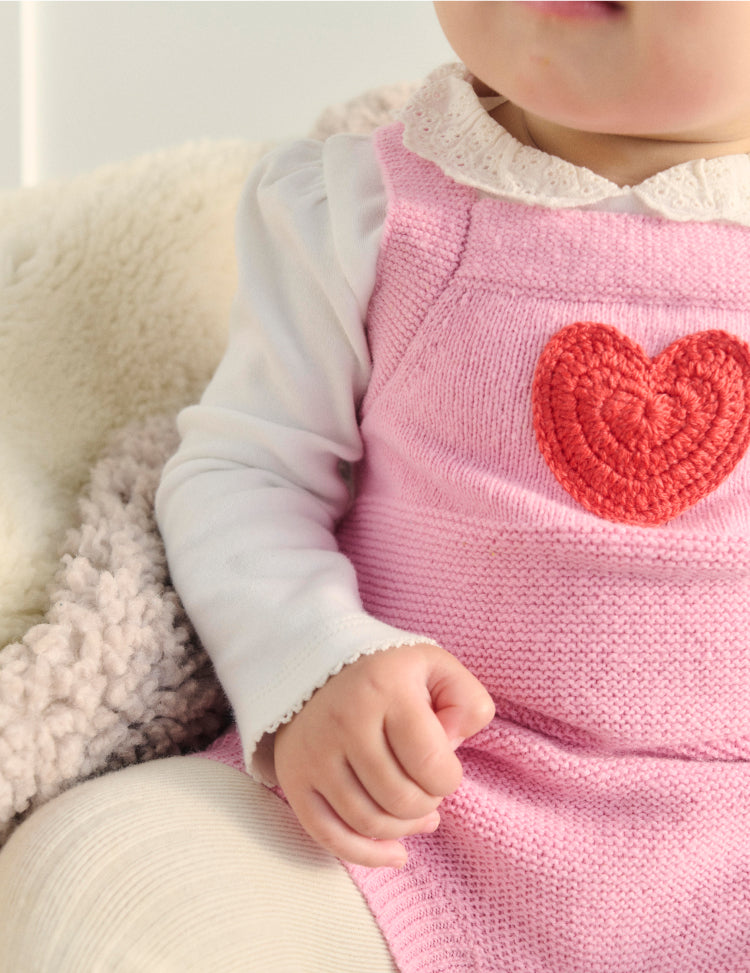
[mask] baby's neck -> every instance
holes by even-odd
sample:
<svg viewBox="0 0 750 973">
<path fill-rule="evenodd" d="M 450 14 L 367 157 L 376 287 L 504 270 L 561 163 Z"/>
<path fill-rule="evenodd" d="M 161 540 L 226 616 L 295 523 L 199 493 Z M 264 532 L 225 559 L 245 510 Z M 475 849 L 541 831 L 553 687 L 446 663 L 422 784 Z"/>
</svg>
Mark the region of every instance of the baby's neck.
<svg viewBox="0 0 750 973">
<path fill-rule="evenodd" d="M 750 137 L 742 137 L 728 141 L 714 141 L 696 142 L 679 139 L 665 139 L 592 133 L 568 129 L 524 112 L 507 101 L 492 112 L 492 116 L 516 138 L 524 144 L 532 146 L 579 166 L 585 167 L 621 186 L 636 185 L 659 172 L 688 161 L 750 152 Z"/>
</svg>

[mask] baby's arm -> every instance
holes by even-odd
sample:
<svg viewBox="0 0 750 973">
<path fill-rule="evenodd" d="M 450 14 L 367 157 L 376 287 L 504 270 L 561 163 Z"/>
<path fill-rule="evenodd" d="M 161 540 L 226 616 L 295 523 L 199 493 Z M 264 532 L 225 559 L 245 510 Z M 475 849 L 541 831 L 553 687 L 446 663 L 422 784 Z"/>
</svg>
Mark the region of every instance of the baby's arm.
<svg viewBox="0 0 750 973">
<path fill-rule="evenodd" d="M 338 465 L 358 462 L 363 452 L 356 410 L 370 379 L 370 359 L 363 323 L 375 279 L 375 266 L 386 208 L 385 191 L 371 144 L 361 137 L 339 136 L 324 144 L 302 143 L 270 155 L 251 178 L 239 209 L 237 235 L 239 279 L 228 348 L 203 400 L 180 415 L 181 448 L 167 465 L 157 497 L 157 515 L 168 552 L 171 577 L 232 704 L 248 766 L 270 780 L 273 772 L 256 746 L 290 718 L 330 676 L 362 654 L 424 639 L 424 633 L 404 632 L 364 612 L 352 563 L 336 548 L 335 527 L 351 501 Z"/>
<path fill-rule="evenodd" d="M 256 173 L 245 194 L 238 221 L 239 284 L 228 351 L 201 403 L 181 414 L 182 447 L 166 468 L 157 499 L 157 515 L 167 546 L 172 577 L 232 704 L 249 767 L 273 781 L 273 753 L 257 743 L 271 741 L 276 728 L 282 782 L 305 827 L 327 847 L 344 858 L 376 864 L 404 860 L 397 838 L 432 825 L 428 815 L 460 780 L 460 768 L 449 741 L 480 729 L 472 700 L 487 695 L 454 659 L 416 633 L 401 631 L 363 612 L 353 566 L 336 548 L 335 527 L 350 501 L 338 464 L 356 462 L 363 453 L 355 406 L 366 390 L 371 366 L 362 322 L 373 286 L 380 231 L 385 217 L 385 192 L 368 142 L 341 137 L 320 148 L 308 143 L 270 158 Z M 335 796 L 347 792 L 341 770 L 355 765 L 361 786 L 342 802 Z M 340 824 L 324 808 L 336 805 Z"/>
<path fill-rule="evenodd" d="M 343 860 L 371 867 L 404 865 L 407 855 L 398 839 L 411 834 L 434 831 L 439 823 L 438 805 L 459 786 L 462 770 L 454 748 L 489 722 L 495 712 L 491 698 L 478 680 L 451 655 L 432 643 L 396 647 L 364 656 L 331 678 L 290 722 L 276 732 L 275 767 L 278 780 L 303 827 L 317 842 Z"/>
</svg>

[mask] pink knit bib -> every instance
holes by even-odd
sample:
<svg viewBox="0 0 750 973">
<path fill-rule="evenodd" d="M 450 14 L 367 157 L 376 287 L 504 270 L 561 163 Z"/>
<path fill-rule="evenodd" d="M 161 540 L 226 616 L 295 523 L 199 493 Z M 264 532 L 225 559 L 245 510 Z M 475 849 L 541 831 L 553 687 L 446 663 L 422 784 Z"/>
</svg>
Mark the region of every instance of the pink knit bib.
<svg viewBox="0 0 750 973">
<path fill-rule="evenodd" d="M 549 210 L 483 199 L 403 148 L 399 125 L 376 136 L 390 204 L 368 324 L 374 374 L 360 413 L 367 454 L 359 474 L 357 502 L 338 532 L 340 544 L 356 565 L 365 607 L 381 619 L 436 639 L 475 673 L 497 700 L 496 720 L 460 751 L 466 774 L 461 789 L 441 806 L 442 824 L 436 835 L 408 839 L 410 862 L 403 871 L 352 869 L 404 973 L 693 973 L 738 973 L 750 969 L 750 464 L 745 452 L 749 432 L 750 232 L 735 226 L 673 222 L 622 214 Z M 609 429 L 606 449 L 593 431 Z"/>
</svg>

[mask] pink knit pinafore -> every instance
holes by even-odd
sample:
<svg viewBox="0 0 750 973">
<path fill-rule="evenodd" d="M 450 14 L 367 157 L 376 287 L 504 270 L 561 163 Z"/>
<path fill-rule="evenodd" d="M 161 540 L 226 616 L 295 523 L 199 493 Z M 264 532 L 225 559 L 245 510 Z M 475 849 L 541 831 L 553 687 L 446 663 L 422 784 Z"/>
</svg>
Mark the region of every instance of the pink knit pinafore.
<svg viewBox="0 0 750 973">
<path fill-rule="evenodd" d="M 497 718 L 461 748 L 464 783 L 440 808 L 442 823 L 436 834 L 406 839 L 410 858 L 404 870 L 351 868 L 403 973 L 737 973 L 750 970 L 750 458 L 745 454 L 750 428 L 750 230 L 728 225 L 671 222 L 632 215 L 544 209 L 484 199 L 404 149 L 399 125 L 378 132 L 376 142 L 389 196 L 389 210 L 368 319 L 374 373 L 360 413 L 366 452 L 358 477 L 357 502 L 338 530 L 339 542 L 356 566 L 364 605 L 374 616 L 438 640 L 474 672 L 496 699 Z M 236 735 L 214 748 L 214 758 L 242 763 Z"/>
<path fill-rule="evenodd" d="M 339 529 L 340 545 L 356 565 L 364 605 L 380 619 L 433 637 L 473 671 L 497 700 L 497 716 L 488 728 L 461 748 L 465 782 L 442 806 L 438 833 L 407 839 L 409 862 L 403 870 L 351 868 L 403 973 L 740 973 L 750 968 L 750 458 L 744 455 L 750 428 L 750 230 L 727 225 L 672 222 L 634 215 L 549 210 L 481 198 L 403 148 L 399 125 L 380 131 L 376 141 L 391 202 L 368 322 L 374 374 L 360 413 L 366 449 L 355 506 Z"/>
</svg>

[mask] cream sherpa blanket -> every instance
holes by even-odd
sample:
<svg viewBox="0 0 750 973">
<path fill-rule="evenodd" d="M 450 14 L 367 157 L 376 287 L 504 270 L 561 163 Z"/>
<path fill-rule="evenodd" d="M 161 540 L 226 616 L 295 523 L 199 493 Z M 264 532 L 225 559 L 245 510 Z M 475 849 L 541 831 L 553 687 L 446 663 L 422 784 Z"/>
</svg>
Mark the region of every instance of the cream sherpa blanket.
<svg viewBox="0 0 750 973">
<path fill-rule="evenodd" d="M 229 717 L 224 698 L 169 582 L 162 545 L 154 524 L 151 505 L 161 469 L 176 443 L 174 419 L 180 407 L 198 398 L 220 357 L 234 285 L 233 216 L 242 183 L 267 145 L 230 142 L 186 146 L 107 168 L 78 179 L 0 195 L 0 644 L 0 820 L 0 843 L 28 811 L 79 779 L 130 763 L 201 746 L 217 735 Z M 368 132 L 389 118 L 410 90 L 402 85 L 372 93 L 322 115 L 313 134 L 317 137 L 344 130 Z"/>
</svg>

